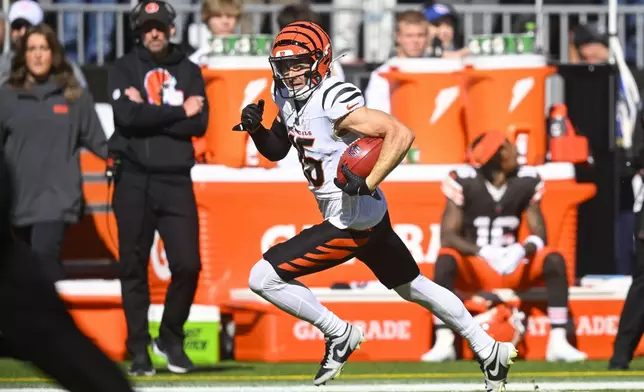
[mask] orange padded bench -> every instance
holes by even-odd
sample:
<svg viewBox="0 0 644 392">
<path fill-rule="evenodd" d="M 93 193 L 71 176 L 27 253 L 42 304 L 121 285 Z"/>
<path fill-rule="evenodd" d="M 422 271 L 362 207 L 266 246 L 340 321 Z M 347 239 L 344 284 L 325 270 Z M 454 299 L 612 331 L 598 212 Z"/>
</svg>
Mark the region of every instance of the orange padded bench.
<svg viewBox="0 0 644 392">
<path fill-rule="evenodd" d="M 395 292 L 386 290 L 384 286 L 364 289 L 311 289 L 323 304 L 343 318 L 363 328 L 368 340 L 352 357 L 352 361 L 417 361 L 431 346 L 431 314 L 419 306 L 402 300 Z M 324 343 L 322 334 L 315 328 L 279 310 L 248 289 L 232 289 L 230 304 L 236 325 L 235 348 L 235 359 L 242 361 L 290 362 L 317 362 L 321 359 Z M 608 359 L 612 353 L 612 344 L 617 330 L 620 314 L 628 286 L 612 289 L 570 287 L 571 312 L 575 322 L 577 347 L 588 354 L 590 359 Z M 522 299 L 522 310 L 527 316 L 526 334 L 519 348 L 522 358 L 533 360 L 543 360 L 549 332 L 544 289 L 538 288 L 517 295 Z M 503 298 L 508 298 L 516 294 L 505 289 L 496 291 Z M 462 352 L 464 358 L 472 358 L 469 348 Z M 644 353 L 644 343 L 638 347 L 637 353 Z"/>
</svg>

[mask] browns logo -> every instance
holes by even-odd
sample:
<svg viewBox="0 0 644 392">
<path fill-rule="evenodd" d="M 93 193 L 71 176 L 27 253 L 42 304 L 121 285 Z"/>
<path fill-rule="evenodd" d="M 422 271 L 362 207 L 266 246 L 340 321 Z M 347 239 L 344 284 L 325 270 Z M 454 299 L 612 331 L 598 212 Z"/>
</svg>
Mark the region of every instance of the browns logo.
<svg viewBox="0 0 644 392">
<path fill-rule="evenodd" d="M 167 86 L 169 84 L 176 84 L 173 76 L 166 70 L 162 68 L 156 68 L 146 73 L 144 80 L 144 86 L 148 99 L 148 103 L 158 105 L 163 104 L 163 91 Z"/>
<path fill-rule="evenodd" d="M 148 4 L 147 4 L 145 8 L 146 13 L 150 14 L 155 13 L 159 10 L 159 5 L 156 3 L 152 2 Z"/>
</svg>

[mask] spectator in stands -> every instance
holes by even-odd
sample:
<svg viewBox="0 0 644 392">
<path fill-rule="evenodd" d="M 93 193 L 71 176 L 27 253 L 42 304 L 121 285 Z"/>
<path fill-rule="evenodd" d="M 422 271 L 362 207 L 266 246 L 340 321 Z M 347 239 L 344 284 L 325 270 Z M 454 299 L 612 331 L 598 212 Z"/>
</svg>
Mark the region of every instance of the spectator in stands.
<svg viewBox="0 0 644 392">
<path fill-rule="evenodd" d="M 63 18 L 63 40 L 65 52 L 70 59 L 75 62 L 82 61 L 83 64 L 97 62 L 101 56 L 105 59 L 112 51 L 112 36 L 114 32 L 116 19 L 115 12 L 105 11 L 92 11 L 87 14 L 72 12 L 65 12 Z M 114 5 L 118 4 L 118 0 L 54 0 L 58 3 L 67 4 L 77 4 L 80 8 L 82 4 L 86 3 L 100 5 Z M 88 17 L 88 22 L 83 25 L 84 29 L 89 32 L 87 39 L 83 40 L 84 46 L 84 55 L 82 59 L 79 57 L 81 42 L 77 41 L 79 25 L 86 14 Z M 99 16 L 102 21 L 102 31 L 99 31 Z M 99 41 L 102 43 L 101 53 L 99 56 Z"/>
<path fill-rule="evenodd" d="M 242 10 L 240 0 L 204 0 L 202 4 L 201 15 L 202 24 L 194 24 L 189 27 L 189 43 L 198 49 L 189 57 L 192 62 L 199 63 L 201 58 L 211 51 L 211 46 L 210 41 L 212 37 L 219 36 L 226 36 L 234 33 Z"/>
<path fill-rule="evenodd" d="M 243 34 L 257 34 L 262 32 L 265 24 L 267 13 L 265 12 L 261 12 L 257 13 L 252 11 L 252 5 L 271 5 L 300 3 L 305 3 L 307 4 L 311 1 L 305 0 L 241 0 L 244 9 L 244 13 L 240 18 L 239 22 L 240 28 L 240 32 Z M 250 5 L 251 7 L 246 7 Z"/>
<path fill-rule="evenodd" d="M 580 60 L 589 64 L 604 64 L 608 62 L 609 57 L 608 36 L 596 25 L 590 24 L 588 25 L 580 25 L 575 28 L 573 32 L 573 40 L 580 57 Z"/>
<path fill-rule="evenodd" d="M 381 72 L 385 72 L 389 69 L 391 61 L 395 61 L 396 58 L 416 58 L 425 56 L 428 40 L 428 23 L 423 13 L 415 10 L 402 12 L 397 18 L 396 35 L 396 56 L 391 59 L 372 72 L 365 93 L 366 104 L 369 108 L 376 109 L 389 113 L 391 112 L 390 101 L 391 89 L 396 87 L 390 85 L 389 81 L 378 74 Z"/>
<path fill-rule="evenodd" d="M 441 44 L 441 52 L 440 57 L 460 57 L 466 52 L 462 50 L 462 38 L 458 33 L 458 16 L 451 5 L 438 3 L 434 3 L 427 6 L 424 12 L 425 16 L 429 23 L 429 38 L 430 44 L 428 48 L 430 56 L 434 54 L 434 40 Z"/>
<path fill-rule="evenodd" d="M 107 141 L 89 92 L 81 87 L 63 53 L 63 49 L 54 32 L 48 25 L 41 24 L 30 28 L 22 38 L 12 64 L 9 81 L 0 90 L 0 137 L 9 166 L 15 178 L 14 202 L 12 213 L 12 220 L 16 235 L 30 245 L 39 258 L 41 271 L 55 282 L 66 277 L 60 260 L 60 251 L 68 225 L 79 221 L 82 211 L 82 183 L 80 167 L 80 148 L 85 147 L 101 158 L 107 158 Z"/>
<path fill-rule="evenodd" d="M 283 7 L 278 14 L 277 19 L 278 26 L 281 31 L 284 28 L 289 24 L 298 21 L 307 21 L 319 24 L 318 16 L 313 11 L 308 4 L 294 4 L 292 5 L 288 5 Z M 344 72 L 339 62 L 339 58 L 337 58 L 332 60 L 331 71 L 332 76 L 336 76 L 343 81 L 345 80 Z"/>
<path fill-rule="evenodd" d="M 11 33 L 11 50 L 0 57 L 0 86 L 4 84 L 9 78 L 11 70 L 11 64 L 17 45 L 30 27 L 38 25 L 43 22 L 43 12 L 40 6 L 37 2 L 30 0 L 18 0 L 11 4 L 8 15 Z M 87 83 L 81 70 L 75 63 L 69 61 L 75 76 L 83 88 L 86 88 Z"/>
</svg>

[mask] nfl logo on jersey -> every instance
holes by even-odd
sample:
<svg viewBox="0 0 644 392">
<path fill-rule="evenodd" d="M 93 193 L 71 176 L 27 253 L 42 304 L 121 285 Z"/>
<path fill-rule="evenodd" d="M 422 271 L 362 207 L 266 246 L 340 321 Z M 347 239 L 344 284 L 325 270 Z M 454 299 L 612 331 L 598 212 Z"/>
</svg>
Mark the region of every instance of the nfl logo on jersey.
<svg viewBox="0 0 644 392">
<path fill-rule="evenodd" d="M 350 156 L 355 158 L 356 157 L 359 155 L 361 151 L 361 147 L 357 144 L 354 144 L 349 147 L 348 153 Z"/>
</svg>

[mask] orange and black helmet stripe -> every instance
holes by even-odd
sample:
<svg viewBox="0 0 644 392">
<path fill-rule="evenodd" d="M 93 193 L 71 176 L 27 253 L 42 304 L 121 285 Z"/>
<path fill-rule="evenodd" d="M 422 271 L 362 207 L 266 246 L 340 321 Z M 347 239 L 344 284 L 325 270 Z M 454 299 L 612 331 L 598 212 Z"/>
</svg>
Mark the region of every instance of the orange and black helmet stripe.
<svg viewBox="0 0 644 392">
<path fill-rule="evenodd" d="M 325 45 L 330 41 L 328 35 L 316 25 L 309 22 L 293 22 L 285 27 L 278 35 L 276 38 L 274 46 L 276 48 L 280 46 L 293 45 L 299 46 L 313 52 L 317 50 L 323 50 Z M 300 35 L 305 38 L 306 38 L 307 42 L 298 39 Z"/>
</svg>

